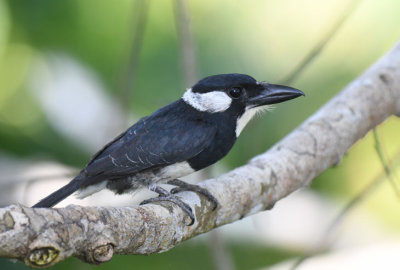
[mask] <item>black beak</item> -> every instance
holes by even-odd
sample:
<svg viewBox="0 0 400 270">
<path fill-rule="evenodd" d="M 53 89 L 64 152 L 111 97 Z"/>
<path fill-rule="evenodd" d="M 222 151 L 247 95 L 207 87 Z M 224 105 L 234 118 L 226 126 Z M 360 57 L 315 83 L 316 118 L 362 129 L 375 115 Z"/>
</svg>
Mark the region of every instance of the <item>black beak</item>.
<svg viewBox="0 0 400 270">
<path fill-rule="evenodd" d="M 291 87 L 280 85 L 271 84 L 262 82 L 260 84 L 263 88 L 258 95 L 249 98 L 248 103 L 251 106 L 255 107 L 279 103 L 296 98 L 300 96 L 306 96 L 303 92 L 297 89 Z"/>
</svg>

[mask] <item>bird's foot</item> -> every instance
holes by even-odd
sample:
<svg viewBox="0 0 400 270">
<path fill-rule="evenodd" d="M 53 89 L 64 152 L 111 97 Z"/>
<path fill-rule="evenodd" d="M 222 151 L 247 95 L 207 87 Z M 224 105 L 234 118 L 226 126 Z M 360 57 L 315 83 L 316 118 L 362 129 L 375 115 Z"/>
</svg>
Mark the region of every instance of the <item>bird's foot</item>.
<svg viewBox="0 0 400 270">
<path fill-rule="evenodd" d="M 187 183 L 178 179 L 174 179 L 167 182 L 167 184 L 178 186 L 170 190 L 170 194 L 175 194 L 181 191 L 192 191 L 203 195 L 210 201 L 214 204 L 214 206 L 212 210 L 215 210 L 218 206 L 218 202 L 217 200 L 208 190 L 197 185 Z"/>
<path fill-rule="evenodd" d="M 191 220 L 188 226 L 192 225 L 194 223 L 195 219 L 193 212 L 190 206 L 184 202 L 175 195 L 172 194 L 166 190 L 158 186 L 154 186 L 156 187 L 152 187 L 149 189 L 159 194 L 159 196 L 145 200 L 140 203 L 140 205 L 157 202 L 165 201 L 169 201 L 176 204 L 177 205 L 189 216 Z"/>
</svg>

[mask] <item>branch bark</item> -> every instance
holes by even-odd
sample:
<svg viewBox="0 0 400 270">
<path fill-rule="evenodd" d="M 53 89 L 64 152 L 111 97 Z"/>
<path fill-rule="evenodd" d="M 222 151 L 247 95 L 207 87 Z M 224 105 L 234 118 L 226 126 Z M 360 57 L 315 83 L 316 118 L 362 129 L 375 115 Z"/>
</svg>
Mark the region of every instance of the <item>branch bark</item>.
<svg viewBox="0 0 400 270">
<path fill-rule="evenodd" d="M 391 115 L 400 116 L 400 42 L 392 50 L 290 134 L 265 153 L 255 157 L 245 165 L 217 178 L 205 181 L 200 185 L 209 190 L 218 200 L 220 204 L 217 210 L 211 211 L 212 205 L 204 198 L 192 192 L 183 192 L 179 195 L 193 208 L 197 221 L 191 226 L 186 226 L 187 218 L 179 207 L 167 202 L 134 207 L 107 208 L 103 207 L 83 207 L 75 205 L 57 209 L 34 209 L 20 205 L 13 205 L 0 209 L 0 256 L 24 260 L 27 265 L 37 267 L 47 267 L 70 256 L 76 256 L 90 263 L 98 264 L 110 260 L 114 253 L 123 254 L 148 254 L 165 251 L 185 240 L 218 227 L 258 212 L 272 208 L 275 202 L 301 187 L 310 185 L 311 180 L 328 168 L 338 163 L 349 148 L 369 131 Z"/>
</svg>

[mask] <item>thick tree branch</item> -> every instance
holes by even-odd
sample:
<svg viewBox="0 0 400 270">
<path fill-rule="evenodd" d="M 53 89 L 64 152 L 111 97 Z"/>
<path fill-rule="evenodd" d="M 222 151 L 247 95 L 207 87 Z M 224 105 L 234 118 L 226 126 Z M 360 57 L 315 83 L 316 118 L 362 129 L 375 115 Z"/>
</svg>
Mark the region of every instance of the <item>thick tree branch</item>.
<svg viewBox="0 0 400 270">
<path fill-rule="evenodd" d="M 272 207 L 275 202 L 301 187 L 309 185 L 311 180 L 328 168 L 338 163 L 347 150 L 360 138 L 390 115 L 400 115 L 400 42 L 394 49 L 353 82 L 294 131 L 267 152 L 254 158 L 246 165 L 236 169 L 218 178 L 205 181 L 201 185 L 209 190 L 221 203 L 217 210 L 211 212 L 212 205 L 204 198 L 192 192 L 179 193 L 194 210 L 197 221 L 191 226 L 185 225 L 186 217 L 180 208 L 167 202 L 134 207 L 124 207 L 116 208 L 71 206 L 58 209 L 33 209 L 19 205 L 14 205 L 0 209 L 0 256 L 22 260 L 29 266 L 49 266 L 70 256 L 76 256 L 90 263 L 99 263 L 110 260 L 114 253 L 125 254 L 148 254 L 168 250 L 184 240 L 222 225 L 233 222 L 244 217 Z"/>
</svg>

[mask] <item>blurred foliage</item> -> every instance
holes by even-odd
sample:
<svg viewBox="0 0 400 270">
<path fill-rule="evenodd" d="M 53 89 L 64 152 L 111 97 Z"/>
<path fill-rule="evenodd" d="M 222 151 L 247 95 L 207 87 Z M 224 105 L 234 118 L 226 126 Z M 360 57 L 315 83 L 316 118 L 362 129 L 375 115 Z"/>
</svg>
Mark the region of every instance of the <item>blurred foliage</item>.
<svg viewBox="0 0 400 270">
<path fill-rule="evenodd" d="M 200 68 L 202 76 L 218 73 L 239 72 L 251 74 L 259 80 L 277 81 L 289 73 L 302 58 L 310 51 L 321 36 L 352 1 L 328 1 L 324 4 L 309 0 L 301 3 L 287 0 L 283 1 L 253 1 L 245 5 L 235 0 L 231 5 L 226 1 L 195 1 L 189 2 Z M 116 87 L 132 41 L 132 25 L 133 1 L 119 1 L 118 5 L 108 1 L 16 1 L 5 1 L 3 12 L 9 14 L 11 28 L 4 58 L 0 63 L 10 74 L 1 82 L 14 85 L 2 87 L 0 102 L 5 100 L 11 91 L 17 101 L 23 101 L 23 110 L 13 105 L 14 111 L 3 107 L 0 119 L 9 116 L 14 124 L 17 116 L 24 112 L 19 118 L 25 118 L 40 114 L 40 108 L 25 108 L 32 103 L 23 83 L 33 54 L 61 51 L 80 61 L 99 74 L 108 91 L 117 95 Z M 400 33 L 400 29 L 390 27 L 397 18 L 396 8 L 400 9 L 398 1 L 381 1 L 379 5 L 372 1 L 364 1 L 339 33 L 299 80 L 293 84 L 306 92 L 307 98 L 279 105 L 274 112 L 250 124 L 249 132 L 244 132 L 231 154 L 223 161 L 233 167 L 243 163 L 254 155 L 263 151 L 285 135 L 391 47 Z M 179 97 L 184 89 L 179 68 L 179 49 L 174 18 L 173 2 L 161 1 L 150 5 L 133 99 L 131 108 L 136 115 L 142 116 Z M 15 124 L 28 133 L 39 123 L 46 132 L 50 128 L 43 123 L 45 119 L 37 117 L 35 125 Z M 82 166 L 81 158 L 74 161 L 55 155 L 60 161 Z M 18 52 L 14 58 L 7 60 L 19 44 L 23 44 L 26 52 Z M 376 10 L 385 11 L 385 16 L 377 16 Z M 362 36 L 364 46 L 355 46 Z M 377 39 L 373 33 L 383 37 Z M 27 153 L 33 153 L 27 148 Z"/>
<path fill-rule="evenodd" d="M 53 52 L 60 52 L 68 55 L 98 75 L 108 94 L 117 100 L 121 99 L 117 90 L 132 43 L 134 1 L 78 0 L 61 1 L 45 0 L 30 1 L 16 0 L 1 0 L 0 5 L 0 151 L 11 155 L 35 159 L 52 159 L 81 168 L 91 154 L 77 146 L 49 123 L 48 117 L 32 95 L 28 81 L 35 58 Z M 220 73 L 240 72 L 250 74 L 259 80 L 278 81 L 290 73 L 303 58 L 308 54 L 335 22 L 354 2 L 350 0 L 319 1 L 315 0 L 235 1 L 192 0 L 188 1 L 200 73 L 199 77 Z M 400 34 L 400 0 L 363 0 L 320 54 L 292 85 L 304 91 L 307 97 L 278 105 L 274 111 L 250 123 L 227 158 L 222 161 L 226 167 L 231 168 L 242 164 L 255 155 L 263 152 L 288 133 L 333 96 L 394 45 Z M 132 115 L 141 117 L 180 97 L 187 85 L 183 85 L 179 59 L 180 53 L 174 15 L 174 1 L 150 1 L 149 11 L 131 104 Z M 374 149 L 372 137 L 367 134 L 351 151 L 336 168 L 329 169 L 313 183 L 312 187 L 327 194 L 342 198 L 348 198 L 383 170 Z M 198 255 L 207 253 L 206 247 L 183 245 L 167 253 L 145 257 L 119 256 L 103 268 L 129 264 L 155 267 L 165 264 L 175 269 L 192 268 L 199 265 L 211 267 L 210 258 L 205 259 Z M 284 257 L 284 253 L 245 247 L 233 247 L 239 269 L 250 269 L 262 266 Z M 380 190 L 367 204 L 376 214 L 394 228 L 400 225 L 399 215 L 392 215 L 393 211 L 398 211 L 395 197 L 388 187 Z M 400 145 L 398 138 L 400 123 L 398 119 L 390 118 L 380 129 L 388 160 L 399 155 Z M 92 268 L 71 259 L 55 267 L 85 269 Z M 0 259 L 0 266 L 7 265 L 6 269 L 13 269 L 13 265 Z M 263 252 L 267 255 L 258 257 Z M 258 264 L 260 257 L 264 260 Z"/>
</svg>

